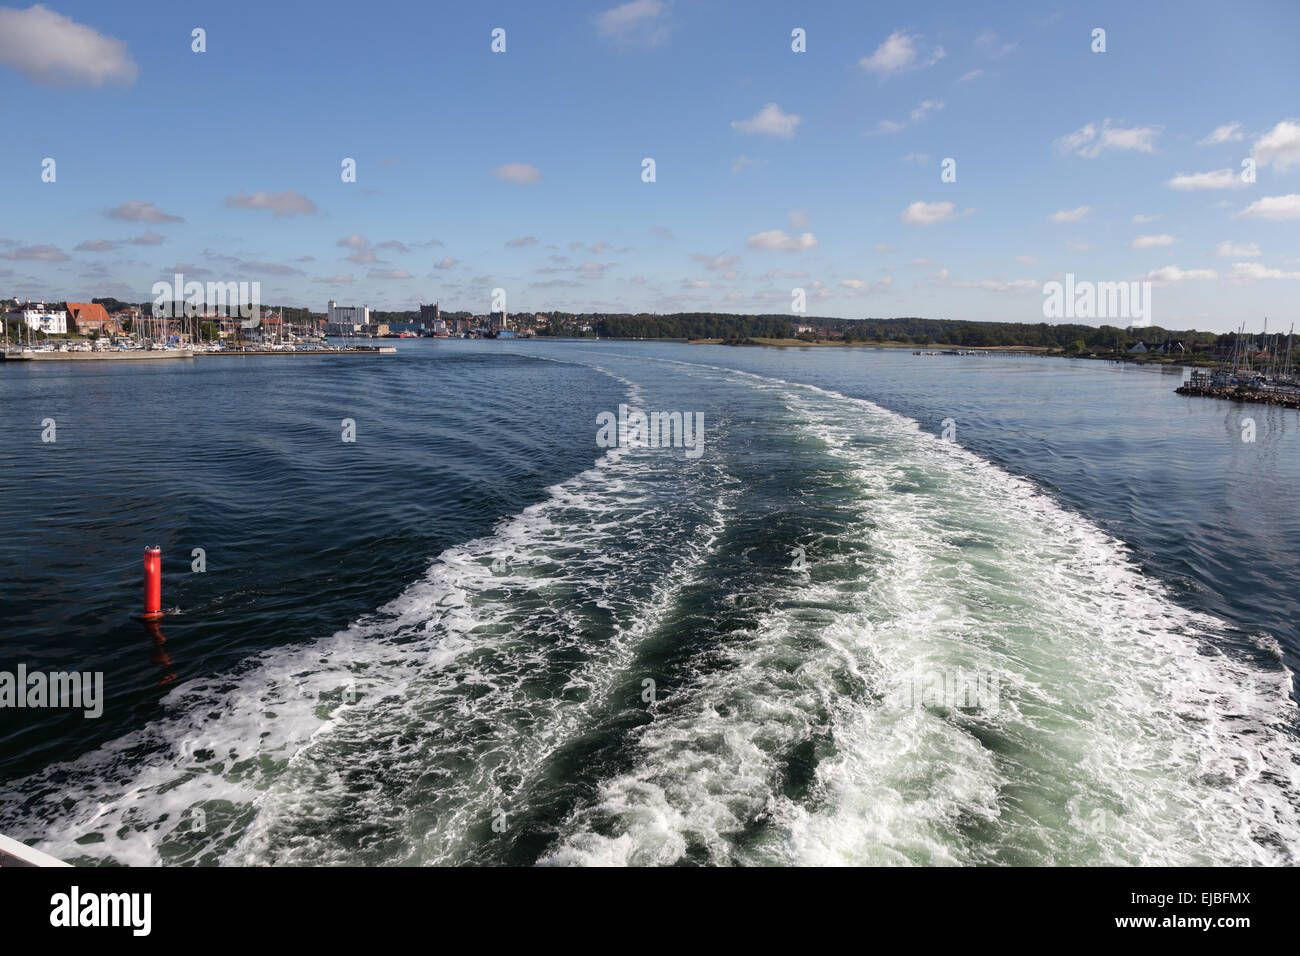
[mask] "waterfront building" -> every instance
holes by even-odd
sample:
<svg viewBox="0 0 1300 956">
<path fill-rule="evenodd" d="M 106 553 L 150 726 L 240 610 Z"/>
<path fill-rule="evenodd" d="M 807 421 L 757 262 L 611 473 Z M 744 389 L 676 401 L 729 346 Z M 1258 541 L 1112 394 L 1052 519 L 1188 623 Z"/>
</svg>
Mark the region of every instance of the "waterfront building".
<svg viewBox="0 0 1300 956">
<path fill-rule="evenodd" d="M 345 331 L 360 332 L 364 326 L 370 325 L 370 309 L 366 306 L 338 306 L 335 300 L 329 300 L 326 319 L 328 326 L 339 328 L 338 334 L 343 334 L 345 326 L 351 326 Z"/>
<path fill-rule="evenodd" d="M 9 311 L 6 316 L 8 323 L 18 322 L 32 329 L 50 334 L 67 334 L 67 310 L 46 307 L 45 303 L 34 303 L 29 301 Z"/>
<path fill-rule="evenodd" d="M 68 317 L 74 330 L 83 335 L 92 332 L 111 335 L 121 333 L 122 329 L 116 318 L 109 315 L 104 306 L 96 303 L 82 303 L 66 302 Z"/>
</svg>

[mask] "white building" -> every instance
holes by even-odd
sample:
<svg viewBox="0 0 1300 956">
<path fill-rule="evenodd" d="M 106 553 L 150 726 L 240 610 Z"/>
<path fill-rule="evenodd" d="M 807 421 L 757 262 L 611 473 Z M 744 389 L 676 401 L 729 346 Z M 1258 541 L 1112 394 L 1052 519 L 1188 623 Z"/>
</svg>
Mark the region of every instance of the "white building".
<svg viewBox="0 0 1300 956">
<path fill-rule="evenodd" d="M 360 332 L 363 326 L 370 325 L 370 309 L 366 306 L 338 306 L 335 300 L 329 300 L 328 305 L 326 323 L 331 327 L 341 329 L 346 326 L 351 326 L 350 331 Z"/>
<path fill-rule="evenodd" d="M 43 303 L 33 303 L 29 301 L 8 312 L 6 318 L 9 323 L 21 322 L 32 329 L 50 334 L 67 334 L 67 314 L 65 310 L 48 309 Z"/>
</svg>

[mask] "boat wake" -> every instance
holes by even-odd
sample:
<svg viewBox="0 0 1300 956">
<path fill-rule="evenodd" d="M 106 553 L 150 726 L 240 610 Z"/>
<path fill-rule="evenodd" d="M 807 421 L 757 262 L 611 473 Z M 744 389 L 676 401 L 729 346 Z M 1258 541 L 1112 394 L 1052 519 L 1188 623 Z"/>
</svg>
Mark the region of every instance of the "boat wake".
<svg viewBox="0 0 1300 956">
<path fill-rule="evenodd" d="M 6 832 L 70 862 L 144 864 L 438 864 L 535 861 L 551 864 L 1292 864 L 1300 836 L 1300 747 L 1288 672 L 1266 634 L 1256 655 L 1234 650 L 1227 623 L 1186 610 L 1135 564 L 1124 545 L 1020 478 L 876 405 L 814 387 L 712 366 L 663 361 L 665 385 L 711 409 L 707 452 L 698 460 L 645 448 L 611 452 L 484 537 L 451 548 L 393 602 L 328 639 L 252 658 L 240 672 L 178 686 L 155 722 L 80 758 L 14 782 L 0 798 L 0 823 Z M 605 352 L 600 369 L 622 381 L 631 405 L 648 403 L 642 387 Z M 662 689 L 659 698 L 641 696 L 647 677 Z"/>
</svg>

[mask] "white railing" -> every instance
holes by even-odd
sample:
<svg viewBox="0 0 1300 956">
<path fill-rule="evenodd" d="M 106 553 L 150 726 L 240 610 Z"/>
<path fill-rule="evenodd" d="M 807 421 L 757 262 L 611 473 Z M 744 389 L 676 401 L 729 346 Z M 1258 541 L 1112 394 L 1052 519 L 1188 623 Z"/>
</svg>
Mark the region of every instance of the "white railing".
<svg viewBox="0 0 1300 956">
<path fill-rule="evenodd" d="M 0 834 L 0 867 L 64 867 L 70 865 L 47 854 L 29 847 Z"/>
</svg>

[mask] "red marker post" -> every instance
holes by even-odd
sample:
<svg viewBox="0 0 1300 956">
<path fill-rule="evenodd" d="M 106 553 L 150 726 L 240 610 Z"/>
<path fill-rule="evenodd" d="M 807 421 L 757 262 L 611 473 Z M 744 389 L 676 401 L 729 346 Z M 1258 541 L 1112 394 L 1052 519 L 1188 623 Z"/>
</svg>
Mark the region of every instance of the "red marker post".
<svg viewBox="0 0 1300 956">
<path fill-rule="evenodd" d="M 161 604 L 161 550 L 157 547 L 145 547 L 143 561 L 144 583 L 144 610 L 143 617 L 148 618 L 162 617 Z"/>
</svg>

